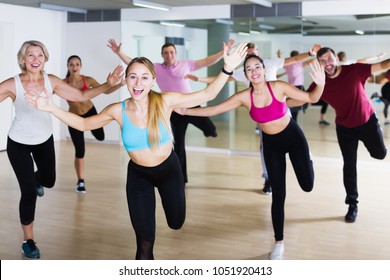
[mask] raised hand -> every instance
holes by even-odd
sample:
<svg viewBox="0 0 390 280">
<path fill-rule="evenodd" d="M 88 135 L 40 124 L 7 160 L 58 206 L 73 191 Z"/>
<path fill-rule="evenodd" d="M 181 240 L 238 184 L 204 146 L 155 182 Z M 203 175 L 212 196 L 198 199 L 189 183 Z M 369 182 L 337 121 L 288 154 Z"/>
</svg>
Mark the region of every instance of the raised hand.
<svg viewBox="0 0 390 280">
<path fill-rule="evenodd" d="M 112 51 L 117 54 L 118 53 L 120 52 L 121 46 L 122 44 L 121 43 L 118 45 L 115 40 L 116 39 L 109 39 L 108 42 L 107 46 L 110 48 L 111 48 Z"/>
<path fill-rule="evenodd" d="M 123 66 L 119 65 L 118 65 L 111 74 L 110 72 L 107 78 L 107 82 L 111 87 L 116 85 L 122 80 L 124 75 L 123 72 Z"/>
<path fill-rule="evenodd" d="M 44 88 L 44 94 L 39 94 L 35 91 L 31 90 L 26 91 L 25 96 L 25 98 L 29 105 L 40 110 L 49 112 L 52 108 L 56 106 L 53 101 L 52 96 L 52 94 L 48 92 L 46 88 Z"/>
<path fill-rule="evenodd" d="M 235 49 L 229 52 L 229 47 L 225 42 L 224 45 L 224 53 L 223 57 L 224 61 L 224 69 L 229 72 L 232 71 L 243 61 L 247 54 L 247 45 L 246 43 L 242 43 L 238 45 Z"/>
<path fill-rule="evenodd" d="M 229 39 L 227 43 L 226 42 L 226 46 L 228 47 L 228 52 L 234 47 L 235 41 L 234 39 Z"/>
<path fill-rule="evenodd" d="M 324 86 L 325 84 L 325 76 L 324 67 L 319 63 L 317 59 L 315 59 L 309 64 L 311 68 L 310 76 L 315 83 L 320 86 Z"/>
<path fill-rule="evenodd" d="M 309 52 L 315 55 L 316 55 L 318 51 L 322 48 L 322 45 L 320 44 L 315 44 L 310 50 Z"/>
</svg>

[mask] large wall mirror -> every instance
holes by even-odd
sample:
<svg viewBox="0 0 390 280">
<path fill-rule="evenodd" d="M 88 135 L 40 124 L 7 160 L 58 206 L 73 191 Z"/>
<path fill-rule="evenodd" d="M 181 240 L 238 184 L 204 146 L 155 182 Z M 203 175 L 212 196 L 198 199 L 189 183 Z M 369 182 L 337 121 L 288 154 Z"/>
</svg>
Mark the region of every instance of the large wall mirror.
<svg viewBox="0 0 390 280">
<path fill-rule="evenodd" d="M 298 17 L 284 17 L 247 19 L 248 34 L 237 35 L 236 40 L 241 41 L 249 40 L 257 43 L 262 57 L 268 58 L 277 56 L 277 51 L 281 49 L 283 58 L 289 56 L 292 49 L 301 52 L 307 51 L 313 44 L 317 43 L 331 47 L 337 52 L 344 51 L 348 60 L 356 60 L 372 56 L 371 62 L 376 62 L 389 57 L 388 39 L 390 32 L 390 15 L 351 15 Z M 208 139 L 203 137 L 195 127 L 189 127 L 187 141 L 187 145 L 214 148 L 224 148 L 228 139 L 229 150 L 235 152 L 250 152 L 259 153 L 259 139 L 255 132 L 255 124 L 250 120 L 246 109 L 241 108 L 230 113 L 229 121 L 217 122 L 217 126 L 222 133 L 220 139 Z M 328 107 L 324 119 L 329 122 L 329 126 L 320 124 L 321 106 L 309 106 L 307 110 L 298 113 L 298 122 L 303 129 L 309 142 L 319 141 L 329 143 L 329 145 L 337 145 L 334 121 L 335 116 L 332 108 Z M 383 104 L 374 99 L 372 101 L 382 125 L 384 125 Z M 368 83 L 366 87 L 369 97 L 375 92 L 380 92 L 381 85 Z M 383 126 L 386 140 L 390 138 L 390 130 L 387 126 Z M 306 88 L 310 85 L 311 81 L 306 68 L 305 83 Z M 243 86 L 238 82 L 232 90 L 239 90 Z M 323 155 L 327 155 L 328 151 L 327 146 L 324 146 Z M 268 30 L 259 30 L 258 25 L 268 28 Z M 378 60 L 377 55 L 385 52 L 383 57 Z M 279 79 L 286 79 L 284 76 Z"/>
<path fill-rule="evenodd" d="M 262 17 L 250 18 L 246 17 L 229 19 L 195 20 L 183 21 L 191 34 L 191 39 L 185 42 L 182 51 L 185 55 L 180 58 L 197 59 L 203 56 L 189 57 L 191 50 L 202 43 L 196 40 L 203 37 L 202 30 L 207 32 L 209 26 L 215 24 L 225 24 L 230 25 L 231 35 L 237 42 L 252 41 L 256 43 L 263 58 L 276 58 L 278 49 L 282 51 L 282 57 L 290 56 L 291 51 L 307 52 L 313 44 L 317 43 L 331 47 L 337 52 L 344 51 L 349 59 L 358 59 L 377 55 L 386 51 L 386 55 L 381 59 L 389 58 L 390 53 L 388 46 L 388 40 L 390 32 L 390 15 L 386 14 L 379 15 L 349 15 L 300 17 L 294 16 Z M 218 130 L 218 138 L 206 138 L 200 130 L 190 125 L 187 130 L 186 145 L 195 149 L 218 149 L 241 153 L 259 153 L 259 136 L 255 131 L 256 124 L 250 119 L 246 108 L 241 108 L 226 114 L 224 118 L 212 118 Z M 298 116 L 298 122 L 303 129 L 309 141 L 323 141 L 335 144 L 337 140 L 335 135 L 334 114 L 333 109 L 329 107 L 326 114 L 326 120 L 331 124 L 327 127 L 319 125 L 320 113 L 320 106 L 309 106 L 305 113 L 300 112 Z M 244 84 L 231 82 L 228 87 L 230 95 L 243 88 Z M 380 92 L 380 85 L 374 84 L 367 84 L 367 94 L 371 95 L 374 92 Z M 383 105 L 373 100 L 374 106 L 377 110 L 379 118 L 383 124 Z M 306 89 L 311 82 L 307 68 L 305 78 Z M 386 138 L 390 136 L 386 126 L 384 132 Z M 198 83 L 193 83 L 195 88 L 205 86 Z M 200 37 L 192 36 L 199 31 Z M 208 75 L 206 70 L 199 75 Z M 325 155 L 327 151 L 325 146 L 323 151 Z M 160 62 L 162 57 L 156 57 Z M 242 30 L 233 30 L 238 27 Z"/>
</svg>

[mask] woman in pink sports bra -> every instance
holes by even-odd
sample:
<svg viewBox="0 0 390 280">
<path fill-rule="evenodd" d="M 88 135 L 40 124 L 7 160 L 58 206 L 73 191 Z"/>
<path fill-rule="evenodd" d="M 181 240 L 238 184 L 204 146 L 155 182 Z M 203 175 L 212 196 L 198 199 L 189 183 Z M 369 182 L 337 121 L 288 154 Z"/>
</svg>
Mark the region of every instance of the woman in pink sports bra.
<svg viewBox="0 0 390 280">
<path fill-rule="evenodd" d="M 252 119 L 259 124 L 263 132 L 264 156 L 270 182 L 273 188 L 272 195 L 272 205 L 271 210 L 275 241 L 275 246 L 269 255 L 269 259 L 282 259 L 284 251 L 284 206 L 286 194 L 286 153 L 288 153 L 301 189 L 308 193 L 312 190 L 314 182 L 314 172 L 307 141 L 302 131 L 295 121 L 290 116 L 286 102 L 286 97 L 310 103 L 318 101 L 322 94 L 325 83 L 325 77 L 324 70 L 316 60 L 310 64 L 312 72 L 310 75 L 317 86 L 311 93 L 303 91 L 284 81 L 265 81 L 265 69 L 262 59 L 256 55 L 252 54 L 247 56 L 244 62 L 244 73 L 252 85 L 248 88 L 240 91 L 218 105 L 200 108 L 187 109 L 180 112 L 187 115 L 206 116 L 212 116 L 227 112 L 242 106 L 247 108 Z"/>
<path fill-rule="evenodd" d="M 76 186 L 76 192 L 81 193 L 86 193 L 84 172 L 85 166 L 85 162 L 84 158 L 85 152 L 85 147 L 84 132 L 68 126 L 68 128 L 75 150 L 75 155 L 74 164 L 78 180 Z M 86 90 L 90 88 L 94 88 L 100 86 L 100 83 L 90 76 L 81 75 L 82 62 L 80 57 L 76 55 L 73 55 L 68 58 L 67 63 L 68 72 L 64 81 L 73 87 L 82 90 Z M 85 100 L 87 101 L 75 102 L 67 101 L 69 106 L 69 111 L 84 118 L 98 114 L 96 108 L 91 100 Z M 104 132 L 103 128 L 99 128 L 90 131 L 96 139 L 100 141 L 104 141 Z M 104 93 L 108 94 L 113 92 L 122 86 L 122 83 L 109 89 Z"/>
</svg>

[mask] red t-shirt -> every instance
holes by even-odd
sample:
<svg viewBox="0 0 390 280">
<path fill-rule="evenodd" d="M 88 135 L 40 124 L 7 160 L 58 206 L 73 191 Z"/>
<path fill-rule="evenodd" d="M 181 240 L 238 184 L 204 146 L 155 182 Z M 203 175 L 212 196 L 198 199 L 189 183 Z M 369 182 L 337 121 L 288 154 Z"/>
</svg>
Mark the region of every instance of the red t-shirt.
<svg viewBox="0 0 390 280">
<path fill-rule="evenodd" d="M 373 106 L 365 91 L 365 85 L 366 81 L 371 75 L 371 64 L 366 64 L 356 63 L 358 64 L 345 65 L 341 66 L 341 73 L 335 78 L 326 77 L 326 84 L 321 99 L 328 103 L 335 109 L 336 115 L 336 124 L 349 128 L 357 127 L 367 122 L 371 115 L 375 113 Z M 309 93 L 316 86 L 313 82 L 308 89 Z"/>
</svg>

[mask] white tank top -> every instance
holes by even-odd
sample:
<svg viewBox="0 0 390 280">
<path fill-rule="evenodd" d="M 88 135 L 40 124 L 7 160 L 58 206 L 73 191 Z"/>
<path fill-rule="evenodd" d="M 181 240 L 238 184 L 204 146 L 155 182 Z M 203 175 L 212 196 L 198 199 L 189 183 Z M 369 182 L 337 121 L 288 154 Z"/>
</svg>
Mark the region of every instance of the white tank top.
<svg viewBox="0 0 390 280">
<path fill-rule="evenodd" d="M 14 76 L 16 91 L 16 97 L 13 103 L 15 108 L 15 115 L 10 129 L 8 135 L 13 141 L 23 144 L 34 145 L 44 143 L 53 133 L 52 117 L 50 113 L 41 111 L 29 105 L 25 99 L 25 91 L 21 82 L 19 75 Z M 53 93 L 52 87 L 48 75 L 44 73 L 44 85 L 48 92 Z"/>
</svg>

